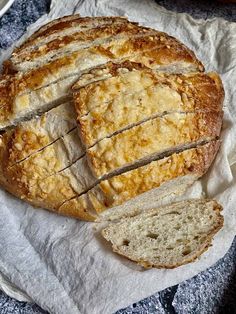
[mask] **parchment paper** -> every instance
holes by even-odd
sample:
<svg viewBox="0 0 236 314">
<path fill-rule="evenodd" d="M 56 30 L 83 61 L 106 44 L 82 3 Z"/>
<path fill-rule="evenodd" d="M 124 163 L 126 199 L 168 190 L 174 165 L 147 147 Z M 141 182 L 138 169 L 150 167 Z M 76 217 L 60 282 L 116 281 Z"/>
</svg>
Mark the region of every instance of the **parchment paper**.
<svg viewBox="0 0 236 314">
<path fill-rule="evenodd" d="M 2 285 L 11 295 L 21 299 L 25 297 L 9 288 L 6 279 L 26 293 L 33 300 L 51 313 L 61 314 L 70 313 L 81 313 L 85 314 L 110 313 L 148 296 L 169 286 L 176 284 L 193 276 L 212 265 L 226 253 L 234 237 L 236 228 L 236 94 L 235 90 L 236 82 L 236 24 L 228 22 L 222 19 L 214 19 L 206 21 L 196 20 L 185 14 L 178 14 L 166 11 L 151 0 L 147 1 L 125 0 L 121 1 L 109 0 L 65 1 L 53 0 L 49 15 L 42 18 L 28 30 L 27 36 L 44 23 L 56 17 L 79 12 L 83 15 L 97 16 L 102 15 L 123 15 L 134 21 L 166 32 L 178 38 L 194 51 L 206 67 L 207 71 L 219 71 L 223 80 L 226 93 L 224 123 L 221 149 L 213 165 L 208 174 L 202 181 L 195 184 L 185 197 L 189 197 L 205 195 L 216 198 L 224 207 L 225 224 L 222 230 L 215 238 L 213 245 L 197 262 L 186 265 L 173 270 L 143 270 L 132 263 L 114 254 L 94 229 L 93 224 L 58 216 L 41 209 L 36 210 L 26 203 L 19 200 L 0 190 L 0 205 L 1 209 L 0 228 L 0 271 L 4 277 Z M 11 50 L 0 54 L 0 61 L 7 57 Z"/>
</svg>

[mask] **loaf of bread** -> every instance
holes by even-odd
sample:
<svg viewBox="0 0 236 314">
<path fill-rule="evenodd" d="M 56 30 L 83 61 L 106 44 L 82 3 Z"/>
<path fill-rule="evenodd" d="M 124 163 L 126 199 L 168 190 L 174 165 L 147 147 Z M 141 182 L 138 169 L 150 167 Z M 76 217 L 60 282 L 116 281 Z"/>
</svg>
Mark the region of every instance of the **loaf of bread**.
<svg viewBox="0 0 236 314">
<path fill-rule="evenodd" d="M 11 57 L 4 65 L 4 72 L 0 79 L 0 128 L 2 132 L 0 144 L 0 182 L 3 187 L 16 196 L 27 201 L 33 205 L 42 207 L 64 215 L 69 215 L 85 220 L 111 220 L 134 215 L 145 209 L 147 203 L 155 206 L 155 202 L 170 195 L 181 194 L 208 170 L 220 146 L 220 134 L 222 123 L 224 91 L 220 78 L 216 72 L 205 73 L 203 65 L 190 50 L 174 38 L 162 32 L 140 26 L 121 17 L 107 17 L 87 18 L 77 15 L 60 18 L 42 27 L 22 45 L 14 50 Z"/>
<path fill-rule="evenodd" d="M 176 39 L 162 32 L 144 27 L 120 17 L 82 17 L 76 15 L 60 18 L 43 26 L 24 43 L 14 50 L 9 60 L 4 63 L 4 69 L 0 81 L 0 185 L 14 195 L 34 205 L 62 214 L 89 221 L 105 222 L 112 221 L 101 233 L 112 245 L 114 251 L 146 267 L 173 268 L 192 261 L 208 248 L 214 235 L 223 225 L 220 205 L 210 200 L 191 200 L 156 208 L 156 203 L 168 197 L 183 194 L 189 186 L 204 175 L 212 164 L 220 145 L 220 133 L 222 125 L 224 92 L 220 77 L 214 72 L 206 73 L 202 64 L 191 51 Z"/>
</svg>

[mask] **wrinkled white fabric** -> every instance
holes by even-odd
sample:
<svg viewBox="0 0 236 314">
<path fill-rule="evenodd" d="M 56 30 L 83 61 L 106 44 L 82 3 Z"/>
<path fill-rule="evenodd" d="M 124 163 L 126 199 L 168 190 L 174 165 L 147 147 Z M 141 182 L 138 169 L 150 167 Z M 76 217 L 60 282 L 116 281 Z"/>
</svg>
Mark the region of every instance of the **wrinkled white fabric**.
<svg viewBox="0 0 236 314">
<path fill-rule="evenodd" d="M 211 266 L 227 252 L 234 237 L 236 228 L 236 104 L 236 24 L 215 18 L 211 20 L 195 20 L 188 15 L 169 12 L 151 0 L 142 1 L 128 0 L 75 0 L 65 1 L 53 0 L 50 13 L 44 16 L 28 29 L 27 33 L 21 41 L 43 24 L 52 19 L 77 12 L 84 16 L 115 15 L 125 16 L 132 20 L 168 33 L 179 39 L 196 52 L 200 60 L 205 64 L 207 71 L 218 71 L 222 77 L 226 93 L 224 108 L 224 125 L 222 135 L 222 146 L 214 164 L 204 179 L 194 185 L 185 197 L 199 196 L 204 192 L 208 197 L 215 198 L 223 205 L 225 221 L 223 228 L 215 238 L 212 247 L 202 255 L 201 259 L 193 263 L 171 270 L 143 270 L 134 264 L 112 253 L 109 246 L 94 228 L 93 224 L 58 216 L 41 209 L 36 210 L 26 203 L 15 198 L 0 189 L 0 205 L 1 209 L 0 224 L 0 271 L 5 279 L 0 281 L 0 286 L 13 296 L 22 299 L 26 297 L 8 286 L 6 279 L 26 293 L 29 297 L 51 313 L 61 314 L 68 313 L 72 314 L 79 313 L 85 314 L 110 313 L 148 296 L 169 286 L 176 284 L 193 276 Z M 6 58 L 12 49 L 0 54 L 0 61 Z"/>
</svg>

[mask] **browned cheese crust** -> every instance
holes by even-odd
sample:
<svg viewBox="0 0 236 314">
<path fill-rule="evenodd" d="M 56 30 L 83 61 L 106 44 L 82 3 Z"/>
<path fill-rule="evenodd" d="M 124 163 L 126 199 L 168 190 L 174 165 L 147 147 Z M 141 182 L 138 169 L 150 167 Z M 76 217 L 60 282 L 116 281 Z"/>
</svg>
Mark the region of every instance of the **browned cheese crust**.
<svg viewBox="0 0 236 314">
<path fill-rule="evenodd" d="M 49 52 L 55 51 L 73 43 L 76 44 L 80 42 L 81 44 L 91 41 L 90 45 L 92 45 L 94 40 L 103 39 L 107 38 L 107 39 L 111 38 L 117 35 L 122 36 L 130 36 L 134 35 L 143 34 L 150 32 L 149 30 L 138 26 L 135 24 L 128 24 L 123 23 L 119 24 L 116 24 L 111 27 L 106 25 L 94 28 L 87 30 L 74 33 L 69 36 L 65 36 L 55 39 L 44 45 L 37 50 L 27 51 L 21 54 L 21 61 L 33 60 L 41 56 L 45 55 Z"/>
<path fill-rule="evenodd" d="M 154 68 L 160 65 L 168 65 L 180 62 L 191 64 L 195 66 L 199 71 L 203 71 L 203 67 L 190 50 L 173 38 L 163 33 L 156 32 L 156 35 L 145 35 L 142 37 L 129 38 L 121 41 L 120 47 L 115 41 L 106 43 L 93 47 L 76 51 L 56 59 L 37 68 L 24 73 L 17 73 L 9 80 L 0 82 L 0 91 L 1 95 L 0 110 L 0 122 L 4 122 L 10 120 L 19 110 L 21 111 L 30 106 L 27 93 L 36 90 L 57 80 L 62 78 L 70 71 L 74 71 L 78 58 L 91 57 L 102 57 L 107 58 L 107 61 L 113 60 L 128 59 L 132 61 L 140 61 L 149 67 Z"/>
<path fill-rule="evenodd" d="M 78 121 L 80 125 L 82 140 L 87 147 L 91 146 L 99 140 L 127 127 L 127 126 L 138 123 L 143 120 L 164 112 L 221 111 L 223 102 L 224 94 L 218 75 L 215 73 L 177 74 L 171 74 L 157 73 L 140 64 L 127 61 L 119 64 L 109 63 L 105 66 L 92 70 L 81 76 L 80 80 L 74 85 L 74 101 L 76 110 L 78 114 Z"/>
<path fill-rule="evenodd" d="M 210 166 L 219 147 L 219 141 L 214 140 L 219 134 L 222 121 L 223 86 L 217 73 L 204 73 L 204 68 L 193 52 L 177 40 L 165 33 L 143 27 L 119 17 L 83 18 L 78 15 L 61 18 L 43 26 L 23 44 L 14 50 L 11 59 L 6 62 L 4 73 L 0 79 L 0 128 L 8 130 L 0 137 L 0 184 L 11 193 L 33 205 L 43 207 L 56 212 L 86 220 L 95 220 L 96 214 L 110 207 L 118 205 L 176 178 L 190 174 L 198 178 L 202 176 Z M 142 125 L 144 121 L 164 115 L 166 111 L 177 112 L 202 112 L 200 118 L 192 121 L 194 129 L 201 128 L 203 120 L 205 127 L 206 141 L 212 141 L 205 145 L 178 153 L 174 153 L 168 157 L 158 160 L 152 156 L 153 163 L 146 160 L 144 166 L 122 173 L 123 164 L 108 165 L 103 153 L 88 148 L 106 137 L 110 137 L 112 145 L 107 148 L 114 160 L 123 154 L 132 158 L 125 161 L 136 164 L 136 159 L 147 157 L 138 153 L 147 146 L 132 152 L 131 136 L 122 143 L 129 148 L 126 152 L 113 149 L 116 137 L 128 127 Z M 27 130 L 21 122 L 49 110 L 70 96 L 72 84 L 81 137 L 86 147 L 81 146 L 80 137 L 77 146 L 71 141 L 68 150 L 77 158 L 65 160 L 67 154 L 58 143 L 63 143 L 65 134 L 78 126 L 69 113 L 68 120 L 52 119 L 52 124 L 59 127 L 63 124 L 57 121 L 64 121 L 65 133 L 58 132 L 57 137 L 50 136 L 42 117 Z M 138 87 L 146 92 L 143 113 L 133 105 L 134 116 L 128 115 L 131 106 L 126 105 L 126 98 L 117 106 L 113 99 L 118 99 L 126 88 L 130 95 L 139 95 Z M 95 181 L 99 177 L 118 168 L 121 174 L 115 175 L 104 181 Z M 155 108 L 155 99 L 154 95 L 158 95 L 159 99 L 167 99 L 168 108 L 160 104 L 159 109 Z M 108 101 L 118 111 L 108 118 L 109 108 L 105 106 Z M 74 165 L 88 149 L 83 160 L 84 164 L 75 171 Z M 198 139 L 190 134 L 188 139 L 195 145 Z M 92 173 L 91 177 L 82 174 L 87 170 Z M 60 148 L 65 154 L 60 160 Z M 140 78 L 133 84 L 132 77 Z M 157 151 L 146 151 L 149 156 Z"/>
<path fill-rule="evenodd" d="M 172 114 L 150 120 L 116 135 L 108 139 L 106 138 L 91 148 L 87 150 L 87 156 L 95 176 L 99 178 L 112 172 L 122 167 L 126 167 L 138 160 L 143 160 L 149 156 L 160 155 L 166 152 L 200 141 L 206 141 L 213 140 L 219 136 L 222 122 L 222 114 L 217 112 L 208 112 L 210 113 L 182 114 Z"/>
<path fill-rule="evenodd" d="M 88 24 L 92 24 L 92 26 L 95 21 L 102 25 L 107 23 L 108 24 L 112 24 L 116 22 L 119 23 L 128 23 L 128 20 L 124 18 L 120 17 L 100 17 L 94 18 L 86 17 L 82 17 L 78 14 L 74 15 L 72 15 L 63 17 L 52 21 L 43 26 L 37 31 L 25 42 L 19 47 L 15 48 L 13 52 L 13 55 L 18 54 L 24 50 L 27 46 L 32 46 L 37 43 L 40 39 L 43 39 L 47 37 L 60 31 L 60 32 L 69 28 L 71 28 L 78 25 L 82 28 L 87 29 L 86 28 Z"/>
<path fill-rule="evenodd" d="M 95 210 L 99 213 L 107 209 L 121 204 L 137 196 L 154 188 L 156 188 L 173 179 L 187 175 L 192 175 L 196 177 L 196 179 L 202 176 L 208 169 L 215 157 L 220 145 L 220 141 L 214 141 L 203 146 L 183 151 L 183 152 L 174 154 L 161 160 L 154 161 L 146 165 L 113 177 L 110 179 L 103 181 L 88 192 L 89 201 L 86 208 Z M 66 208 L 78 207 L 80 203 L 80 196 L 64 203 L 60 208 L 60 210 L 66 211 Z"/>
<path fill-rule="evenodd" d="M 90 213 L 86 206 L 88 204 L 86 196 L 81 197 L 77 207 L 68 207 L 66 211 L 59 209 L 61 205 L 64 202 L 76 196 L 77 194 L 70 179 L 67 175 L 60 175 L 62 174 L 47 176 L 48 167 L 55 167 L 54 162 L 50 157 L 50 150 L 46 150 L 44 157 L 41 161 L 43 164 L 37 166 L 37 163 L 32 165 L 28 164 L 28 168 L 20 167 L 16 165 L 14 167 L 10 166 L 6 167 L 4 162 L 0 164 L 0 183 L 2 187 L 12 194 L 23 200 L 27 201 L 34 206 L 40 207 L 69 216 L 75 217 L 82 220 L 93 221 L 96 217 L 95 215 Z M 1 160 L 4 160 L 4 154 L 6 151 L 3 143 L 1 143 L 0 156 Z M 47 177 L 42 180 L 41 178 L 42 174 Z M 57 163 L 60 161 L 56 160 L 54 161 Z"/>
</svg>

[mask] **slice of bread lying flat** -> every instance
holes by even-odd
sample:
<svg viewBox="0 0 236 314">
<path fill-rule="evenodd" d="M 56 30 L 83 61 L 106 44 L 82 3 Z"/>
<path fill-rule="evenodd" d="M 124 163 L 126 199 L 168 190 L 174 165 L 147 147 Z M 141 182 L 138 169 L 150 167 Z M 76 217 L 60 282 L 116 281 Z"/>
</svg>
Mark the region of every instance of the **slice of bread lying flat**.
<svg viewBox="0 0 236 314">
<path fill-rule="evenodd" d="M 146 268 L 154 267 L 159 268 L 174 268 L 184 264 L 192 262 L 200 256 L 211 244 L 213 236 L 220 230 L 223 225 L 223 217 L 220 213 L 222 209 L 220 205 L 214 200 L 198 199 L 193 199 L 158 208 L 152 209 L 134 217 L 125 219 L 117 223 L 109 224 L 102 232 L 103 237 L 112 244 L 113 251 L 134 261 Z"/>
</svg>

